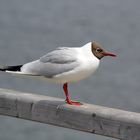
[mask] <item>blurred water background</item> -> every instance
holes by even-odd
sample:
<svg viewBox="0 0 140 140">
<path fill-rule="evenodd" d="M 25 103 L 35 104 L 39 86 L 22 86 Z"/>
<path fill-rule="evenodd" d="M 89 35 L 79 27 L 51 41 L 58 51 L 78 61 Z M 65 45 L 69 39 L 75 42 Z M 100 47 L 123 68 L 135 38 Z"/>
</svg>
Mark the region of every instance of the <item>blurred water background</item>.
<svg viewBox="0 0 140 140">
<path fill-rule="evenodd" d="M 91 77 L 85 80 L 75 83 L 70 84 L 70 90 L 72 98 L 89 103 L 133 111 L 140 112 L 140 7 L 140 0 L 56 0 L 0 0 L 0 64 L 8 65 L 21 64 L 37 59 L 49 51 L 54 49 L 59 46 L 81 46 L 90 41 L 96 40 L 100 42 L 106 49 L 116 53 L 119 57 L 115 58 L 106 58 L 102 59 L 101 65 L 95 74 Z M 6 117 L 0 116 L 0 140 L 23 140 L 27 139 L 34 140 L 82 140 L 86 139 L 103 140 L 113 140 L 112 138 L 108 138 L 76 131 L 43 124 Z M 0 88 L 5 88 L 40 94 L 57 97 L 64 98 L 61 85 L 51 83 L 30 78 L 16 77 L 0 72 Z"/>
</svg>

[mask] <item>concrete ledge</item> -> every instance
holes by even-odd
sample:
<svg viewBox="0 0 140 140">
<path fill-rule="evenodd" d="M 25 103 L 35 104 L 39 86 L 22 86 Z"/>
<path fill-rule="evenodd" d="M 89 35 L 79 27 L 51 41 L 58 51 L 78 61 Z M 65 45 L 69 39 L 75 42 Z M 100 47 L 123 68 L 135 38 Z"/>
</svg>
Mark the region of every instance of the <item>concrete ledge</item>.
<svg viewBox="0 0 140 140">
<path fill-rule="evenodd" d="M 9 116 L 25 119 L 33 121 L 50 124 L 63 127 L 74 129 L 86 132 L 93 133 L 97 134 L 111 137 L 126 140 L 140 140 L 140 114 L 138 113 L 131 112 L 100 106 L 88 104 L 84 104 L 81 106 L 74 106 L 65 104 L 64 100 L 57 98 L 50 97 L 46 96 L 32 94 L 26 93 L 10 90 L 4 89 L 0 89 L 0 115 L 4 115 Z"/>
</svg>

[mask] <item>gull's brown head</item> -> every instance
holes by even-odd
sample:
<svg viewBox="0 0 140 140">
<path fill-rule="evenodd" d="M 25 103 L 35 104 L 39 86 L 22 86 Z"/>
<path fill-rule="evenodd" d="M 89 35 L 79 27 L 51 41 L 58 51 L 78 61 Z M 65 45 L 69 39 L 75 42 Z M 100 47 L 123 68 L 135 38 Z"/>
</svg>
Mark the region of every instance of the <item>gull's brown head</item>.
<svg viewBox="0 0 140 140">
<path fill-rule="evenodd" d="M 99 59 L 103 58 L 105 56 L 109 56 L 116 57 L 116 55 L 112 53 L 105 51 L 102 47 L 100 43 L 99 45 L 99 43 L 95 41 L 91 43 L 91 45 L 92 53 Z"/>
</svg>

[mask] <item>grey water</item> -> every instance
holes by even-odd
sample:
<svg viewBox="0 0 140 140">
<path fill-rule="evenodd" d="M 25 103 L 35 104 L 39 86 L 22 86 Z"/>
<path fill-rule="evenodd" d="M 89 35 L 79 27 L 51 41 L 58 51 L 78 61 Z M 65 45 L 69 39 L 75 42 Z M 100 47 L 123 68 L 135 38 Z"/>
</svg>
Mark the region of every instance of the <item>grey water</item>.
<svg viewBox="0 0 140 140">
<path fill-rule="evenodd" d="M 68 0 L 24 0 L 0 0 L 0 65 L 9 65 L 22 64 L 36 59 L 59 46 L 81 46 L 90 41 L 97 40 L 104 46 L 104 48 L 117 54 L 117 58 L 105 57 L 107 58 L 102 59 L 99 69 L 90 77 L 82 81 L 70 84 L 70 90 L 72 98 L 83 102 L 100 105 L 132 111 L 140 112 L 140 7 L 139 9 L 140 1 L 138 0 Z M 34 140 L 44 140 L 48 139 L 55 140 L 82 140 L 86 139 L 103 140 L 109 140 L 114 139 L 76 131 L 44 124 L 0 116 L 0 140 L 23 140 L 27 139 Z M 18 77 L 0 72 L 0 88 L 5 88 L 40 94 L 57 97 L 64 98 L 62 89 L 62 85 L 51 83 L 44 81 L 23 77 Z"/>
</svg>

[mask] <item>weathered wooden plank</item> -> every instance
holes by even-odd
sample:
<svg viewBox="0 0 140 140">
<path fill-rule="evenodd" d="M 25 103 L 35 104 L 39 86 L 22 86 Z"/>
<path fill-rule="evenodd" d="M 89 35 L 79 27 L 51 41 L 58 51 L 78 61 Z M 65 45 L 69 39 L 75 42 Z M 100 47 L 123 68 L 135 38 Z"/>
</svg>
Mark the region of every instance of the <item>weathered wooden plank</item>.
<svg viewBox="0 0 140 140">
<path fill-rule="evenodd" d="M 61 99 L 45 96 L 26 93 L 20 92 L 4 89 L 0 89 L 0 114 L 2 115 L 6 115 L 19 118 L 31 120 L 63 127 L 79 130 L 92 133 L 103 135 L 115 138 L 129 140 L 140 140 L 140 114 L 138 113 L 130 112 L 101 106 L 86 104 L 85 103 L 81 106 L 74 106 L 65 104 L 63 100 Z"/>
</svg>

